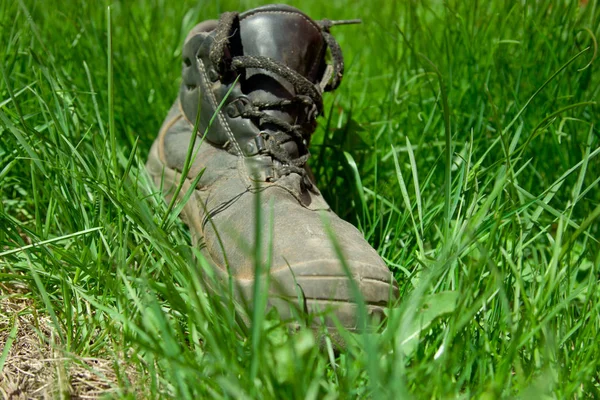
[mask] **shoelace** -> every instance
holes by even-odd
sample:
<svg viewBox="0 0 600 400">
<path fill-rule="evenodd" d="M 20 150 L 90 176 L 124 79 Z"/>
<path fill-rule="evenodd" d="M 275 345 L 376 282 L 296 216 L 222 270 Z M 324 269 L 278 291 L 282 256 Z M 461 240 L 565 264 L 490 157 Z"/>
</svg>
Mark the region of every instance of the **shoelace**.
<svg viewBox="0 0 600 400">
<path fill-rule="evenodd" d="M 289 106 L 304 107 L 304 124 L 313 124 L 317 117 L 323 112 L 322 91 L 334 91 L 341 82 L 344 71 L 344 62 L 341 48 L 333 36 L 328 32 L 333 25 L 360 23 L 360 20 L 352 20 L 336 21 L 324 20 L 317 22 L 320 26 L 324 41 L 330 50 L 333 63 L 330 67 L 332 70 L 324 83 L 320 86 L 313 83 L 299 73 L 283 64 L 267 57 L 259 56 L 241 56 L 227 57 L 229 42 L 235 29 L 240 29 L 239 20 L 239 14 L 235 12 L 227 12 L 222 14 L 215 30 L 214 41 L 210 50 L 209 58 L 221 76 L 225 76 L 231 71 L 235 72 L 249 68 L 256 68 L 263 69 L 276 74 L 290 83 L 294 88 L 296 95 L 289 99 L 271 102 L 249 102 L 251 106 L 240 112 L 239 116 L 256 120 L 259 126 L 267 124 L 278 127 L 279 131 L 271 133 L 263 133 L 265 141 L 265 151 L 282 164 L 276 169 L 280 176 L 296 173 L 302 176 L 303 182 L 308 188 L 312 187 L 304 166 L 310 155 L 308 145 L 312 132 L 307 132 L 303 126 L 298 124 L 292 125 L 263 111 L 269 110 L 282 110 Z M 296 143 L 300 156 L 294 158 L 283 148 L 283 144 L 291 138 Z"/>
</svg>

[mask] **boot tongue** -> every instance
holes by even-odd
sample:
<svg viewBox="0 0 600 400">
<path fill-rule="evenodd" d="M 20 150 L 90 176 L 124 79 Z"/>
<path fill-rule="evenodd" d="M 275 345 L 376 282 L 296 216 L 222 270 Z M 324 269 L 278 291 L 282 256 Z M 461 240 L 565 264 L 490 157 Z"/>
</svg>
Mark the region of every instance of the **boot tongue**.
<svg viewBox="0 0 600 400">
<path fill-rule="evenodd" d="M 304 76 L 313 83 L 317 82 L 323 61 L 325 48 L 325 44 L 319 26 L 308 17 L 298 10 L 292 7 L 280 5 L 263 7 L 252 10 L 240 15 L 241 36 L 244 55 L 267 57 L 280 62 Z M 258 73 L 263 74 L 267 71 L 259 70 L 249 70 L 246 79 Z"/>
</svg>

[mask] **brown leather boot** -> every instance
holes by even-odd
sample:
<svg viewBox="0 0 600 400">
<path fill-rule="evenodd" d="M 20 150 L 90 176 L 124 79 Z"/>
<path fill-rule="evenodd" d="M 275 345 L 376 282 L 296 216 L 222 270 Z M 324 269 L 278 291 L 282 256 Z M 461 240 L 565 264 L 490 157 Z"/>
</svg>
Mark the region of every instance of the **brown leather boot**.
<svg viewBox="0 0 600 400">
<path fill-rule="evenodd" d="M 328 31 L 337 23 L 326 20 L 317 23 L 295 8 L 282 5 L 272 5 L 240 13 L 224 13 L 219 21 L 203 21 L 189 33 L 183 48 L 183 81 L 178 98 L 170 111 L 150 152 L 147 168 L 156 183 L 162 187 L 167 198 L 171 198 L 183 172 L 187 178 L 178 196 L 182 196 L 201 173 L 194 192 L 180 215 L 190 228 L 195 242 L 222 280 L 232 277 L 238 297 L 251 301 L 256 277 L 253 255 L 257 229 L 256 209 L 258 196 L 262 217 L 258 219 L 258 228 L 263 235 L 260 254 L 264 264 L 270 264 L 269 305 L 277 308 L 283 318 L 292 318 L 291 305 L 310 312 L 332 308 L 339 321 L 351 331 L 357 328 L 357 307 L 348 271 L 353 278 L 366 303 L 369 314 L 380 314 L 398 290 L 387 266 L 355 227 L 339 218 L 330 208 L 315 185 L 306 165 L 310 140 L 316 126 L 316 119 L 322 112 L 322 92 L 336 89 L 343 75 L 343 60 L 340 47 Z M 189 171 L 184 168 L 192 135 L 196 137 Z M 333 234 L 346 263 L 344 268 L 330 238 Z M 325 63 L 327 48 L 331 53 L 332 64 Z"/>
</svg>

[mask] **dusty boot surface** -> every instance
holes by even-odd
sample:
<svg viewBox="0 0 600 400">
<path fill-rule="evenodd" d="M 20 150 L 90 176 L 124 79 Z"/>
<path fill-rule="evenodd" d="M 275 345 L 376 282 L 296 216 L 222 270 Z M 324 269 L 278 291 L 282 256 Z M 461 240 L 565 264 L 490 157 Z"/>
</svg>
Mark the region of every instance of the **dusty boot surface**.
<svg viewBox="0 0 600 400">
<path fill-rule="evenodd" d="M 262 234 L 260 254 L 265 265 L 270 256 L 269 306 L 276 307 L 282 318 L 294 318 L 293 307 L 310 312 L 331 309 L 342 325 L 351 330 L 357 329 L 357 309 L 348 270 L 365 300 L 369 315 L 380 315 L 398 291 L 388 267 L 355 227 L 339 218 L 329 207 L 311 178 L 306 164 L 311 136 L 316 126 L 316 119 L 322 112 L 322 92 L 334 90 L 339 84 L 343 74 L 343 60 L 340 48 L 329 32 L 332 21 L 316 22 L 298 10 L 288 6 L 276 5 L 258 8 L 242 13 L 224 13 L 219 21 L 206 21 L 196 26 L 187 37 L 183 49 L 183 80 L 179 95 L 168 115 L 150 152 L 147 167 L 156 184 L 161 186 L 167 199 L 172 198 L 181 178 L 192 137 L 196 136 L 191 165 L 180 198 L 201 173 L 200 178 L 181 215 L 190 228 L 195 242 L 222 280 L 233 277 L 237 297 L 251 301 L 255 275 L 253 249 L 256 242 L 257 222 L 255 211 L 258 196 L 261 212 L 258 229 Z M 330 237 L 335 237 L 347 266 L 345 270 Z M 328 48 L 332 59 L 331 65 L 325 62 Z M 334 326 L 328 318 L 325 325 Z"/>
</svg>

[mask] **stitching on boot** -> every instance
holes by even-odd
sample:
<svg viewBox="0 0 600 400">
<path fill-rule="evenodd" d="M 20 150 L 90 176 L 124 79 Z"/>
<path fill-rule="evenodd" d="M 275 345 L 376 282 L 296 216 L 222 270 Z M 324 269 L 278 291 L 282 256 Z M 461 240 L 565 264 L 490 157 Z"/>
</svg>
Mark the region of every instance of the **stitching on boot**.
<svg viewBox="0 0 600 400">
<path fill-rule="evenodd" d="M 222 111 L 220 109 L 217 114 L 217 115 L 222 125 L 223 125 L 231 143 L 233 144 L 235 148 L 238 153 L 238 156 L 242 157 L 242 161 L 244 165 L 244 169 L 246 169 L 246 165 L 244 159 L 245 157 L 238 142 L 237 141 L 226 120 L 223 115 Z M 204 67 L 204 64 L 201 59 L 197 59 L 199 69 L 206 86 L 210 101 L 211 101 L 214 108 L 217 109 L 219 103 L 218 103 L 214 94 L 210 89 L 208 84 L 209 80 Z"/>
</svg>

